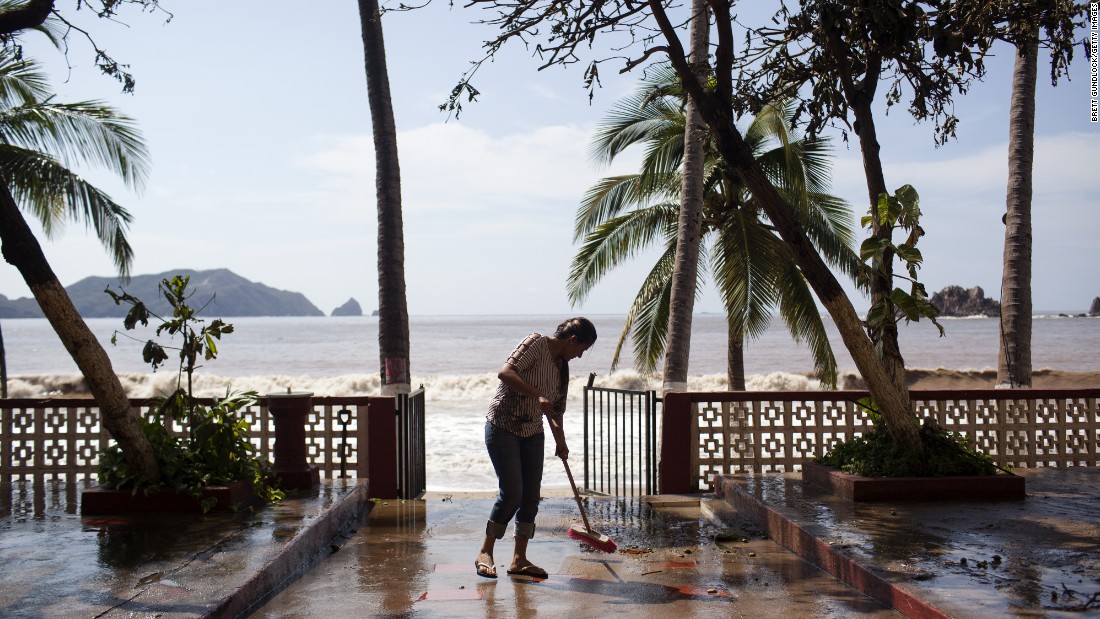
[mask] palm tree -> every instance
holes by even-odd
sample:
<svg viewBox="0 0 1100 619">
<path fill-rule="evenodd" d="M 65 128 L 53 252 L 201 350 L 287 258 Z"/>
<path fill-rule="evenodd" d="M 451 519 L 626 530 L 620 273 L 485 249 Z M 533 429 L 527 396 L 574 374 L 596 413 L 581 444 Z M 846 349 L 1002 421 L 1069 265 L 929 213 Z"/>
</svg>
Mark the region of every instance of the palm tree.
<svg viewBox="0 0 1100 619">
<path fill-rule="evenodd" d="M 694 101 L 686 100 L 684 108 L 684 145 L 682 154 L 680 204 L 675 258 L 671 283 L 668 333 L 663 372 L 663 392 L 687 390 L 691 329 L 698 274 L 699 250 L 703 216 L 706 139 L 705 126 Z M 690 32 L 690 60 L 697 79 L 705 79 L 709 72 L 709 11 L 704 0 L 692 0 L 692 14 Z"/>
<path fill-rule="evenodd" d="M 1035 102 L 1039 29 L 1037 25 L 1025 33 L 1017 47 L 1013 76 L 1010 115 L 1008 177 L 1005 222 L 1006 227 L 1003 257 L 1002 294 L 997 385 L 1014 388 L 1030 387 L 1032 383 L 1031 339 L 1032 333 L 1032 306 L 1031 283 L 1032 259 L 1032 181 L 1034 148 Z"/>
<path fill-rule="evenodd" d="M 6 51 L 0 55 L 0 239 L 4 259 L 18 269 L 43 312 L 83 374 L 101 410 L 103 423 L 137 471 L 155 480 L 160 477 L 150 444 L 131 415 L 129 401 L 104 349 L 81 318 L 57 278 L 21 212 L 21 207 L 38 219 L 47 235 L 55 234 L 66 218 L 87 223 L 109 251 L 123 276 L 128 275 L 133 255 L 124 233 L 130 220 L 128 212 L 103 192 L 90 184 L 69 167 L 73 164 L 95 164 L 114 172 L 135 188 L 142 186 L 150 163 L 142 139 L 132 120 L 97 102 L 54 103 L 45 78 L 33 62 L 15 59 Z"/>
<path fill-rule="evenodd" d="M 389 84 L 379 0 L 359 0 L 369 104 L 375 151 L 378 231 L 377 236 L 377 263 L 379 294 L 379 337 L 382 395 L 394 395 L 409 392 L 411 383 L 409 323 L 406 294 L 400 173 L 395 123 Z"/>
<path fill-rule="evenodd" d="M 631 145 L 642 144 L 646 149 L 640 173 L 604 178 L 589 190 L 578 210 L 574 237 L 584 241 L 573 262 L 569 280 L 569 296 L 574 303 L 581 301 L 607 272 L 644 249 L 662 242 L 665 249 L 643 282 L 631 306 L 612 361 L 617 365 L 625 340 L 632 334 L 635 364 L 642 372 L 653 372 L 665 346 L 672 269 L 676 248 L 684 120 L 683 95 L 675 73 L 665 65 L 656 69 L 635 94 L 618 102 L 592 143 L 592 157 L 607 164 Z M 819 376 L 827 385 L 835 385 L 836 365 L 814 297 L 794 261 L 765 218 L 745 182 L 726 165 L 708 139 L 705 169 L 703 226 L 699 277 L 711 276 L 722 295 L 729 327 L 729 377 L 731 389 L 744 389 L 743 341 L 763 333 L 776 307 L 796 340 L 808 343 Z M 756 159 L 792 205 L 820 251 L 835 265 L 854 273 L 859 261 L 850 248 L 853 237 L 850 215 L 845 202 L 824 192 L 828 182 L 827 141 L 797 138 L 790 126 L 792 108 L 787 105 L 766 106 L 744 131 Z"/>
</svg>

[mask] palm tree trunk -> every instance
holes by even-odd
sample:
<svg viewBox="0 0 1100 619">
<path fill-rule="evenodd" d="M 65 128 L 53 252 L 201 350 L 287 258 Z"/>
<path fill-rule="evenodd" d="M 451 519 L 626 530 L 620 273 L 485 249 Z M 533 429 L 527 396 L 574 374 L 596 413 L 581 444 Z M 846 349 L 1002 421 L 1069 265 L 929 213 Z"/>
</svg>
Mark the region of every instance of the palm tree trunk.
<svg viewBox="0 0 1100 619">
<path fill-rule="evenodd" d="M 735 324 L 731 322 L 728 326 L 728 332 L 727 341 L 728 345 L 727 364 L 728 387 L 730 391 L 746 391 L 745 376 L 744 347 L 744 334 L 739 324 Z"/>
<path fill-rule="evenodd" d="M 377 260 L 379 295 L 379 336 L 381 382 L 383 396 L 410 392 L 409 332 L 404 265 L 404 252 L 400 172 L 395 123 L 390 92 L 380 11 L 377 0 L 359 0 L 370 113 L 376 158 L 376 182 L 378 221 Z"/>
<path fill-rule="evenodd" d="M 6 261 L 17 268 L 43 312 L 83 375 L 100 409 L 102 423 L 122 449 L 126 459 L 138 473 L 153 481 L 159 480 L 160 475 L 151 445 L 132 414 L 128 398 L 107 354 L 79 314 L 50 267 L 40 246 L 18 208 L 7 185 L 0 182 L 0 250 Z"/>
<path fill-rule="evenodd" d="M 1005 222 L 1006 227 L 1003 260 L 1002 291 L 997 386 L 1011 388 L 1030 387 L 1032 382 L 1031 342 L 1032 324 L 1031 272 L 1032 268 L 1032 226 L 1031 221 L 1036 81 L 1038 48 L 1037 37 L 1018 44 L 1013 75 L 1009 135 L 1008 181 Z"/>
<path fill-rule="evenodd" d="M 692 318 L 697 281 L 699 248 L 702 225 L 704 166 L 706 151 L 706 128 L 695 103 L 689 98 L 685 110 L 685 137 L 681 194 L 676 255 L 671 288 L 668 335 L 663 373 L 663 391 L 686 391 L 689 361 Z M 705 0 L 693 0 L 691 27 L 691 61 L 695 79 L 704 84 L 708 73 L 708 52 L 709 14 Z"/>
<path fill-rule="evenodd" d="M 0 398 L 6 399 L 8 396 L 8 387 L 6 363 L 6 351 L 3 339 L 2 328 L 0 328 Z"/>
</svg>

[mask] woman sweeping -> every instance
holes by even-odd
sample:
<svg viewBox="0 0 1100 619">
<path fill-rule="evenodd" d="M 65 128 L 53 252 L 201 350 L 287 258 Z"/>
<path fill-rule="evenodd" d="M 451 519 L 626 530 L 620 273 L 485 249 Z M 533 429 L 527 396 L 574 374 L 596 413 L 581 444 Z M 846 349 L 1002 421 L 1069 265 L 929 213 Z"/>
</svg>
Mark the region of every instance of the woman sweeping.
<svg viewBox="0 0 1100 619">
<path fill-rule="evenodd" d="M 515 547 L 507 573 L 545 579 L 548 574 L 529 560 L 526 553 L 529 541 L 533 536 L 540 498 L 544 456 L 543 416 L 553 417 L 552 429 L 556 444 L 555 455 L 564 459 L 569 455 L 562 427 L 562 417 L 565 410 L 568 386 L 568 362 L 583 355 L 597 340 L 595 326 L 587 318 L 577 317 L 562 322 L 551 336 L 532 333 L 516 347 L 498 373 L 500 382 L 489 406 L 485 428 L 485 443 L 499 483 L 499 493 L 487 522 L 485 538 L 475 563 L 478 576 L 497 578 L 493 554 L 496 541 L 503 538 L 509 522 L 515 518 Z"/>
</svg>

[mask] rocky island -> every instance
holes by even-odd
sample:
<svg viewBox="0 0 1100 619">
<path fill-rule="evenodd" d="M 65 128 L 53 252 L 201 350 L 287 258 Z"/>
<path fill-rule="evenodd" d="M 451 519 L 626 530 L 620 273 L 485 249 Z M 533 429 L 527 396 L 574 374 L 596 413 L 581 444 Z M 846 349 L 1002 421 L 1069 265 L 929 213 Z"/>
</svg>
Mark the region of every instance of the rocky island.
<svg viewBox="0 0 1100 619">
<path fill-rule="evenodd" d="M 353 298 L 350 298 L 347 302 L 333 310 L 331 316 L 335 317 L 340 316 L 361 316 L 363 315 L 361 307 L 357 301 Z"/>
<path fill-rule="evenodd" d="M 949 286 L 938 292 L 933 294 L 929 300 L 932 305 L 939 309 L 942 317 L 962 317 L 977 316 L 996 317 L 1000 315 L 1000 303 L 996 300 L 986 298 L 983 289 L 979 287 L 965 289 L 960 286 Z"/>
<path fill-rule="evenodd" d="M 324 316 L 323 312 L 315 306 L 301 293 L 281 290 L 248 280 L 227 269 L 198 271 L 189 269 L 180 269 L 158 274 L 133 276 L 123 287 L 117 277 L 87 277 L 65 288 L 78 311 L 84 318 L 125 317 L 129 307 L 116 304 L 104 291 L 108 286 L 115 290 L 124 290 L 145 302 L 152 311 L 159 313 L 170 311 L 166 302 L 158 292 L 158 286 L 163 279 L 179 275 L 190 277 L 189 289 L 194 292 L 194 307 L 202 307 L 209 301 L 202 314 L 223 317 L 295 316 Z M 0 294 L 0 318 L 38 318 L 44 316 L 34 298 L 9 299 Z"/>
</svg>

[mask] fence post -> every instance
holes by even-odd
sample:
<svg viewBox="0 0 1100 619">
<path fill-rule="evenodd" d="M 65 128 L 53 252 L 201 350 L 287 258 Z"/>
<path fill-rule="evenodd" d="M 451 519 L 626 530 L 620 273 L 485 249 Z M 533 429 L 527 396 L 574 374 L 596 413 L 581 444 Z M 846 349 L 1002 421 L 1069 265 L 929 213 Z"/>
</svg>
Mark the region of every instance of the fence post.
<svg viewBox="0 0 1100 619">
<path fill-rule="evenodd" d="M 317 466 L 308 464 L 305 430 L 306 420 L 313 409 L 311 392 L 289 392 L 284 394 L 268 394 L 268 409 L 275 426 L 274 461 L 273 471 L 280 477 L 280 487 L 284 489 L 308 489 L 319 484 L 319 470 Z"/>
<path fill-rule="evenodd" d="M 368 411 L 368 439 L 367 448 L 369 495 L 376 498 L 393 499 L 398 498 L 397 436 L 396 401 L 395 397 L 370 397 Z"/>
<path fill-rule="evenodd" d="M 694 422 L 691 413 L 691 399 L 689 393 L 667 392 L 663 396 L 660 456 L 658 466 L 658 490 L 660 494 L 677 494 L 697 492 L 698 488 L 691 470 L 691 426 Z"/>
</svg>

